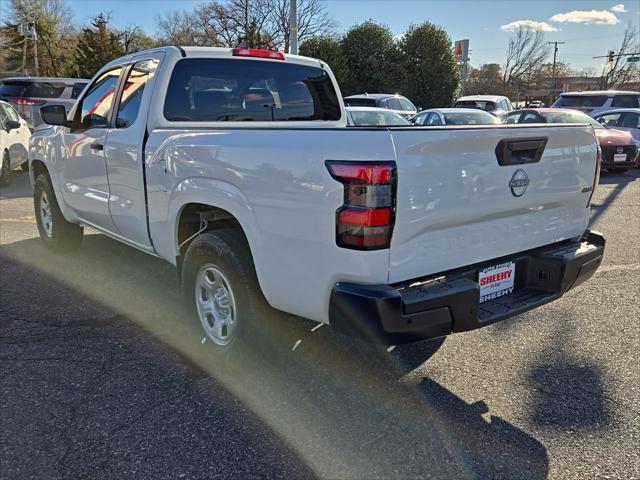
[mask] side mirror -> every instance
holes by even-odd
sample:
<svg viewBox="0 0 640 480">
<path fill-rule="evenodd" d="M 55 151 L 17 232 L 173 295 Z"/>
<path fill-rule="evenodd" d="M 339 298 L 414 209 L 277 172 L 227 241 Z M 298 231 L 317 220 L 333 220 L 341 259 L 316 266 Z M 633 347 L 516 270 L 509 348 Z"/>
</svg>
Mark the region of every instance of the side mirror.
<svg viewBox="0 0 640 480">
<path fill-rule="evenodd" d="M 18 129 L 21 127 L 21 123 L 18 121 L 9 120 L 5 122 L 5 127 L 7 132 L 8 132 L 14 129 Z"/>
<path fill-rule="evenodd" d="M 51 105 L 40 108 L 40 113 L 43 120 L 46 124 L 57 126 L 62 126 L 66 127 L 70 126 L 70 122 L 67 119 L 67 115 L 66 108 L 61 105 Z"/>
</svg>

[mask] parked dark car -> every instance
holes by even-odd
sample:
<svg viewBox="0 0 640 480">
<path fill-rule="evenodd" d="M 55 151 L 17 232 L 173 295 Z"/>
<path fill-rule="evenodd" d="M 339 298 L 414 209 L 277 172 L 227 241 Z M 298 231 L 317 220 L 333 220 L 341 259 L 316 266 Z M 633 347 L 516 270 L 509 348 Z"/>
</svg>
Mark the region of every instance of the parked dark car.
<svg viewBox="0 0 640 480">
<path fill-rule="evenodd" d="M 417 113 L 417 109 L 413 103 L 405 97 L 397 94 L 370 94 L 366 93 L 364 94 L 352 95 L 344 98 L 345 106 L 351 106 L 374 107 L 387 109 L 391 110 L 405 118 L 409 118 L 413 116 Z"/>
<path fill-rule="evenodd" d="M 505 116 L 504 123 L 509 124 L 563 123 L 582 123 L 592 125 L 598 139 L 602 151 L 601 166 L 609 171 L 623 173 L 638 164 L 638 150 L 632 135 L 628 132 L 607 127 L 586 114 L 572 109 L 546 108 L 539 109 L 525 109 L 512 112 Z"/>
<path fill-rule="evenodd" d="M 27 123 L 31 131 L 43 122 L 40 112 L 41 107 L 52 104 L 64 105 L 69 109 L 74 103 L 76 99 L 89 81 L 85 79 L 46 77 L 11 77 L 0 80 L 0 99 L 8 102 L 14 106 L 20 115 Z"/>
</svg>

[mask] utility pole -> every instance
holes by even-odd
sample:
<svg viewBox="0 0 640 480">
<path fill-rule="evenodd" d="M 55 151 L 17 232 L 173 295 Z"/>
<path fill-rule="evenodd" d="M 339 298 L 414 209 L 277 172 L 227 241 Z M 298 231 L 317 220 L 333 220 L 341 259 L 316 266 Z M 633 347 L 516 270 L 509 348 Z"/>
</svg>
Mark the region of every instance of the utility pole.
<svg viewBox="0 0 640 480">
<path fill-rule="evenodd" d="M 38 43 L 38 39 L 36 27 L 35 22 L 29 24 L 30 32 L 33 38 L 33 44 L 34 64 L 34 68 L 35 76 L 39 76 L 39 66 L 38 49 L 37 45 Z"/>
<path fill-rule="evenodd" d="M 552 84 L 549 104 L 550 106 L 553 102 L 555 94 L 556 80 L 556 63 L 558 48 L 558 44 L 565 44 L 565 42 L 560 42 L 557 41 L 553 42 L 547 42 L 554 45 L 554 53 L 552 71 Z"/>
<path fill-rule="evenodd" d="M 289 53 L 297 55 L 298 53 L 298 32 L 297 9 L 297 0 L 290 0 L 290 49 Z"/>
</svg>

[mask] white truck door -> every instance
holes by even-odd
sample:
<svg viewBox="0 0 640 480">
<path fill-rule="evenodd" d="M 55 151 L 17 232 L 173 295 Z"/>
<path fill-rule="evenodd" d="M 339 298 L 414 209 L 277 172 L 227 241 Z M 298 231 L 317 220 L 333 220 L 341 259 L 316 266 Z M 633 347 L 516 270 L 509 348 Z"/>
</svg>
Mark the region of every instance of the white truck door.
<svg viewBox="0 0 640 480">
<path fill-rule="evenodd" d="M 144 169 L 143 146 L 147 121 L 147 114 L 153 91 L 153 79 L 163 54 L 156 53 L 127 67 L 123 84 L 114 111 L 113 127 L 109 134 L 105 148 L 105 153 L 110 192 L 109 207 L 113 221 L 121 234 L 128 240 L 145 249 L 152 250 L 147 227 L 147 218 Z"/>
<path fill-rule="evenodd" d="M 64 142 L 66 146 L 61 169 L 61 183 L 64 200 L 77 214 L 80 219 L 89 224 L 94 225 L 111 232 L 118 233 L 109 213 L 109 200 L 110 194 L 104 152 L 115 95 L 123 68 L 119 67 L 103 73 L 93 83 L 79 102 L 76 112 L 77 126 L 69 130 L 65 129 Z"/>
</svg>

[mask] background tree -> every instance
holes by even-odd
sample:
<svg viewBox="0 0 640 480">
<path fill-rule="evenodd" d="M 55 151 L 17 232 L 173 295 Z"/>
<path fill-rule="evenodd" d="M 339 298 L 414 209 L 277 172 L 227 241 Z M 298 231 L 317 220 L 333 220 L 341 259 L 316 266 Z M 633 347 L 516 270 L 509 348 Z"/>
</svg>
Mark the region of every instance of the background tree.
<svg viewBox="0 0 640 480">
<path fill-rule="evenodd" d="M 403 94 L 407 96 L 417 105 L 423 108 L 451 105 L 460 84 L 460 69 L 451 46 L 452 42 L 444 29 L 429 22 L 425 22 L 419 25 L 411 25 L 399 42 L 401 73 L 401 89 Z M 391 74 L 398 79 L 398 74 Z"/>
<path fill-rule="evenodd" d="M 68 6 L 61 0 L 9 0 L 8 5 L 8 11 L 2 31 L 3 36 L 0 54 L 4 64 L 3 70 L 7 73 L 36 74 L 33 46 L 35 38 L 31 36 L 26 39 L 19 29 L 33 23 L 37 34 L 37 43 L 39 68 L 37 74 L 51 76 L 65 75 L 72 67 L 73 59 L 72 53 L 76 32 L 72 23 L 72 13 Z"/>
<path fill-rule="evenodd" d="M 101 13 L 91 20 L 91 27 L 85 28 L 81 31 L 78 37 L 78 43 L 75 52 L 75 59 L 77 67 L 77 74 L 79 77 L 90 78 L 105 64 L 118 57 L 124 55 L 125 50 L 120 41 L 118 33 L 108 27 L 109 17 Z"/>
<path fill-rule="evenodd" d="M 298 0 L 297 6 L 298 26 L 298 40 L 300 45 L 308 39 L 316 37 L 329 37 L 335 35 L 336 22 L 326 13 L 323 3 L 319 0 Z M 274 26 L 274 36 L 277 41 L 279 48 L 286 52 L 289 51 L 290 41 L 290 0 L 271 0 L 271 10 L 272 12 L 270 20 Z"/>
<path fill-rule="evenodd" d="M 319 59 L 327 63 L 333 72 L 340 86 L 344 85 L 348 74 L 348 70 L 344 53 L 342 50 L 340 39 L 330 36 L 317 36 L 308 39 L 301 43 L 299 50 L 300 55 L 308 56 Z"/>
<path fill-rule="evenodd" d="M 141 27 L 137 25 L 129 26 L 122 30 L 117 30 L 116 32 L 119 42 L 124 50 L 125 54 L 135 53 L 136 52 L 155 47 L 157 43 L 154 39 L 145 34 Z"/>
<path fill-rule="evenodd" d="M 399 88 L 396 79 L 390 78 L 389 67 L 398 61 L 398 51 L 392 34 L 388 27 L 380 25 L 371 20 L 361 24 L 351 27 L 342 40 L 342 48 L 346 63 L 347 71 L 344 85 L 340 85 L 343 94 L 348 95 L 358 93 L 385 93 L 389 88 L 393 90 Z"/>
<path fill-rule="evenodd" d="M 633 63 L 629 63 L 626 56 L 619 56 L 640 51 L 640 36 L 637 29 L 630 23 L 625 31 L 623 38 L 612 63 L 604 66 L 599 84 L 600 89 L 624 88 L 628 83 L 640 81 L 640 67 L 638 62 Z"/>
<path fill-rule="evenodd" d="M 502 79 L 508 94 L 514 97 L 519 96 L 519 90 L 523 88 L 528 88 L 532 83 L 537 73 L 549 55 L 550 47 L 545 40 L 544 35 L 541 31 L 523 27 L 520 27 L 509 41 L 507 50 L 506 61 L 502 69 Z"/>
<path fill-rule="evenodd" d="M 465 93 L 471 95 L 482 94 L 505 95 L 505 86 L 502 80 L 502 69 L 500 65 L 495 63 L 481 65 L 481 68 L 470 68 L 465 87 Z"/>
</svg>

